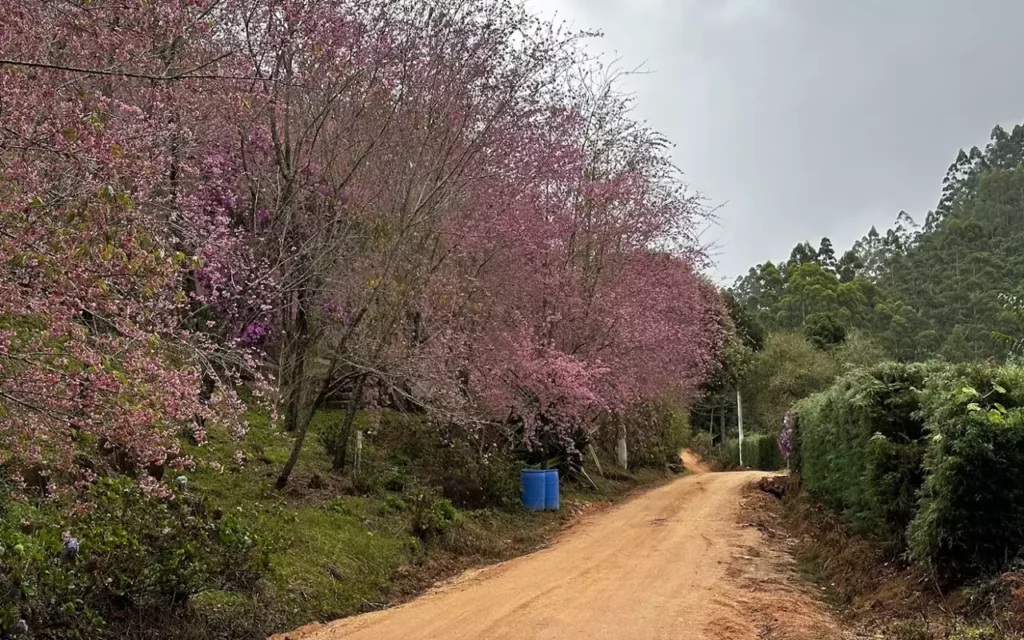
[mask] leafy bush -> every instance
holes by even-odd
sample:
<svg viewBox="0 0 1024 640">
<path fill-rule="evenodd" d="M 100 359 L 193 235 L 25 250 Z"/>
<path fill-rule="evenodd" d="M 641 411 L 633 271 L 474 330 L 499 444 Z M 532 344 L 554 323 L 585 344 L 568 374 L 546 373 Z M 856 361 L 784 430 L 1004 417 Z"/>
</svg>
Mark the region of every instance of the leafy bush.
<svg viewBox="0 0 1024 640">
<path fill-rule="evenodd" d="M 657 468 L 667 464 L 679 464 L 679 453 L 687 443 L 689 431 L 689 421 L 687 413 L 662 405 L 653 404 L 635 408 L 625 417 L 630 468 L 644 467 Z"/>
<path fill-rule="evenodd" d="M 909 529 L 910 550 L 915 559 L 934 567 L 947 577 L 963 578 L 1001 569 L 1020 553 L 1024 544 L 1024 448 L 1024 412 L 1021 408 L 1024 376 L 1018 367 L 996 369 L 973 366 L 953 369 L 938 383 L 930 388 L 924 412 L 929 418 L 931 444 L 925 463 L 927 477 L 921 495 L 920 511 Z"/>
<path fill-rule="evenodd" d="M 763 351 L 754 355 L 742 389 L 745 413 L 753 426 L 763 433 L 776 433 L 781 429 L 786 412 L 798 401 L 814 393 L 824 390 L 833 382 L 840 371 L 840 366 L 829 353 L 816 348 L 799 333 L 777 332 L 770 335 Z"/>
<path fill-rule="evenodd" d="M 409 502 L 411 515 L 411 528 L 414 535 L 423 540 L 429 540 L 447 532 L 458 520 L 458 512 L 449 500 L 432 495 L 429 491 L 423 491 L 412 497 Z"/>
<path fill-rule="evenodd" d="M 625 429 L 627 444 L 629 468 L 663 468 L 667 465 L 679 465 L 679 452 L 690 443 L 690 421 L 688 412 L 664 403 L 650 403 L 636 406 L 622 413 L 605 415 L 600 421 L 593 437 L 594 446 L 614 459 L 621 426 Z M 582 464 L 586 464 L 588 458 L 583 458 Z"/>
<path fill-rule="evenodd" d="M 1014 366 L 928 364 L 884 365 L 848 373 L 826 391 L 807 398 L 796 406 L 797 467 L 808 490 L 826 505 L 842 514 L 858 529 L 907 545 L 913 560 L 936 569 L 945 578 L 958 581 L 1005 568 L 1024 548 L 1024 421 L 1024 369 Z"/>
<path fill-rule="evenodd" d="M 163 613 L 182 608 L 193 596 L 209 590 L 249 590 L 268 568 L 261 540 L 246 529 L 233 514 L 224 515 L 210 509 L 205 501 L 180 489 L 166 500 L 147 497 L 132 480 L 107 477 L 93 486 L 72 515 L 63 515 L 53 504 L 36 507 L 22 503 L 12 504 L 0 523 L 0 632 L 11 634 L 18 626 L 27 627 L 33 637 L 102 637 L 113 618 L 144 611 Z"/>
<path fill-rule="evenodd" d="M 707 459 L 711 458 L 713 453 L 713 436 L 709 433 L 702 431 L 693 436 L 691 440 L 691 449 L 701 457 Z"/>
<path fill-rule="evenodd" d="M 406 492 L 418 490 L 424 485 L 438 492 L 460 508 L 480 508 L 491 507 L 514 508 L 519 502 L 519 470 L 521 466 L 510 451 L 499 446 L 477 448 L 463 432 L 448 432 L 444 425 L 430 425 L 423 416 L 383 411 L 379 426 L 367 432 L 364 442 L 361 471 L 353 477 L 357 491 L 368 494 L 381 491 Z"/>
<path fill-rule="evenodd" d="M 923 425 L 916 413 L 926 373 L 925 366 L 887 364 L 847 373 L 827 390 L 803 401 L 796 406 L 798 455 L 795 460 L 804 483 L 812 495 L 834 510 L 840 512 L 859 530 L 899 541 L 916 508 L 914 496 L 922 481 Z"/>
</svg>

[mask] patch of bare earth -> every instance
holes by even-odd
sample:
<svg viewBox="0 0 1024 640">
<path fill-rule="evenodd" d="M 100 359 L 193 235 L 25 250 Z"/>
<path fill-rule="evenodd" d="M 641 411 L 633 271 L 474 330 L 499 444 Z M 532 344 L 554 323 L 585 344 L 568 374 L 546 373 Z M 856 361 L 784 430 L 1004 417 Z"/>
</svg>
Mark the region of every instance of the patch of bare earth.
<svg viewBox="0 0 1024 640">
<path fill-rule="evenodd" d="M 794 542 L 781 526 L 775 502 L 779 499 L 757 487 L 766 485 L 763 481 L 748 486 L 740 499 L 740 525 L 756 532 L 754 544 L 737 550 L 726 571 L 729 589 L 715 599 L 715 604 L 727 612 L 715 619 L 710 636 L 719 640 L 735 640 L 753 638 L 772 640 L 826 640 L 851 638 L 827 611 L 814 587 L 799 574 L 793 554 Z M 769 488 L 783 484 L 768 482 Z"/>
<path fill-rule="evenodd" d="M 845 637 L 791 568 L 793 564 L 770 525 L 751 526 L 754 495 L 749 487 L 767 475 L 760 472 L 694 474 L 648 492 L 622 504 L 581 518 L 580 523 L 560 536 L 554 545 L 527 556 L 466 574 L 413 601 L 388 610 L 309 627 L 278 637 L 284 640 L 554 640 L 585 638 L 592 640 L 691 640 L 824 639 Z"/>
</svg>

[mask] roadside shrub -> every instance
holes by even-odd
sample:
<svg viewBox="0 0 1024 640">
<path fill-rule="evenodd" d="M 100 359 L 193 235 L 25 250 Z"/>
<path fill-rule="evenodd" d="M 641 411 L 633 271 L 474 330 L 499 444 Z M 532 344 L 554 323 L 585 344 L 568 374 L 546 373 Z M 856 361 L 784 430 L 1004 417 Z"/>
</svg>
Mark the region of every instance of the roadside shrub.
<svg viewBox="0 0 1024 640">
<path fill-rule="evenodd" d="M 713 436 L 709 433 L 701 431 L 691 438 L 691 449 L 701 457 L 707 459 L 712 458 L 713 448 Z"/>
<path fill-rule="evenodd" d="M 261 540 L 244 527 L 233 514 L 223 515 L 209 508 L 205 501 L 178 488 L 166 500 L 147 497 L 133 481 L 123 478 L 106 478 L 91 487 L 72 514 L 62 514 L 55 505 L 11 504 L 7 516 L 0 521 L 0 634 L 13 634 L 19 627 L 28 629 L 27 637 L 93 638 L 114 635 L 112 620 L 153 612 L 163 615 L 182 608 L 194 595 L 211 590 L 250 590 L 269 567 Z"/>
<path fill-rule="evenodd" d="M 887 365 L 849 372 L 826 391 L 803 400 L 795 407 L 797 454 L 792 460 L 807 490 L 825 505 L 843 515 L 858 530 L 905 545 L 916 562 L 931 567 L 947 580 L 961 581 L 1006 568 L 1024 549 L 1024 434 L 1024 369 L 1014 366 L 927 364 Z"/>
<path fill-rule="evenodd" d="M 874 436 L 869 441 L 867 454 L 865 458 L 865 473 L 871 499 L 893 539 L 901 539 L 917 510 L 918 502 L 918 491 L 924 480 L 923 461 L 925 446 L 919 441 L 901 443 L 882 437 Z"/>
<path fill-rule="evenodd" d="M 368 432 L 364 444 L 361 471 L 353 476 L 356 487 L 362 493 L 385 491 L 400 492 L 418 490 L 421 484 L 431 488 L 460 508 L 483 508 L 490 507 L 513 508 L 519 503 L 519 463 L 511 452 L 498 446 L 475 447 L 466 433 L 455 428 L 429 424 L 424 416 L 403 414 L 382 410 L 379 425 Z"/>
<path fill-rule="evenodd" d="M 625 417 L 628 449 L 629 447 L 629 467 L 634 468 L 660 468 L 666 464 L 679 465 L 679 453 L 688 444 L 689 424 L 689 417 L 687 413 L 664 405 L 652 404 L 635 408 Z"/>
<path fill-rule="evenodd" d="M 1017 366 L 998 369 L 973 366 L 953 369 L 930 385 L 924 412 L 929 418 L 930 447 L 925 461 L 927 477 L 922 490 L 920 510 L 909 528 L 910 551 L 915 560 L 932 566 L 945 577 L 959 580 L 1002 569 L 1024 549 L 1024 422 L 1024 411 L 1020 408 L 1024 386 L 1024 377 Z"/>
<path fill-rule="evenodd" d="M 411 528 L 414 535 L 420 539 L 426 541 L 442 535 L 458 522 L 458 512 L 449 500 L 442 498 L 438 498 L 428 491 L 421 491 L 408 500 L 411 518 Z"/>
<path fill-rule="evenodd" d="M 621 426 L 625 429 L 629 468 L 663 468 L 667 465 L 676 466 L 680 465 L 679 454 L 690 442 L 690 428 L 688 412 L 663 403 L 650 403 L 633 407 L 623 413 L 607 414 L 599 420 L 598 427 L 591 436 L 594 446 L 614 460 Z M 589 461 L 589 456 L 583 456 L 581 463 L 585 466 Z"/>
<path fill-rule="evenodd" d="M 492 505 L 507 509 L 516 508 L 520 503 L 520 496 L 521 490 L 519 478 L 519 473 L 521 466 L 511 455 L 492 455 L 486 460 L 480 463 L 476 471 L 476 475 L 480 482 L 484 495 L 488 497 L 488 502 Z"/>
<path fill-rule="evenodd" d="M 797 470 L 809 492 L 830 508 L 842 514 L 860 531 L 899 542 L 916 509 L 915 495 L 922 481 L 923 425 L 917 412 L 927 370 L 923 365 L 883 364 L 864 370 L 855 370 L 839 378 L 832 387 L 797 404 L 794 412 L 797 418 Z"/>
</svg>

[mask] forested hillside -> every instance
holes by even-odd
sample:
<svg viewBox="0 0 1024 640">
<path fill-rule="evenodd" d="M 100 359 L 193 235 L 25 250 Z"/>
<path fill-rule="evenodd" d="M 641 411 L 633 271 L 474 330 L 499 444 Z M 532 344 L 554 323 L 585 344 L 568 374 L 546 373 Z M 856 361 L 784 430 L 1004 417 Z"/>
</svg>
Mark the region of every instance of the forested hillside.
<svg viewBox="0 0 1024 640">
<path fill-rule="evenodd" d="M 956 362 L 986 359 L 1005 360 L 1012 346 L 1000 336 L 1012 336 L 1019 330 L 1009 297 L 1024 294 L 1024 167 L 1024 126 L 1017 125 L 1010 132 L 996 126 L 986 147 L 960 152 L 945 176 L 941 200 L 934 210 L 916 217 L 900 211 L 892 228 L 881 234 L 874 227 L 850 249 L 839 254 L 828 238 L 796 245 L 787 261 L 758 264 L 736 282 L 733 292 L 751 314 L 768 330 L 799 329 L 818 341 L 839 341 L 839 335 L 856 329 L 870 335 L 894 358 L 908 362 L 936 357 Z"/>
</svg>

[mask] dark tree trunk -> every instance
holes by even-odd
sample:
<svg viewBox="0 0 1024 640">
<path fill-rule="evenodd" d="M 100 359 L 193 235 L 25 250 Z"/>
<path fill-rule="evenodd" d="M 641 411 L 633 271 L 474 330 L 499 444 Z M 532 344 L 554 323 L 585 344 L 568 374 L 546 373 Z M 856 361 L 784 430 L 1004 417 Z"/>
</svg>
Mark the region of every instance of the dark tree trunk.
<svg viewBox="0 0 1024 640">
<path fill-rule="evenodd" d="M 285 422 L 284 427 L 286 432 L 295 432 L 298 423 L 301 403 L 302 380 L 305 373 L 305 364 L 308 327 L 305 309 L 303 291 L 301 288 L 297 294 L 294 333 L 292 337 L 292 352 L 287 370 L 282 377 L 286 387 L 285 410 Z"/>
<path fill-rule="evenodd" d="M 316 396 L 311 403 L 307 411 L 297 423 L 296 436 L 289 458 L 277 480 L 276 485 L 278 489 L 283 489 L 287 484 L 300 455 L 308 429 L 313 417 L 322 406 L 328 394 L 337 364 L 333 363 L 329 373 L 322 383 Z"/>
<path fill-rule="evenodd" d="M 339 429 L 339 436 L 334 454 L 333 467 L 335 471 L 344 472 L 348 461 L 349 445 L 352 438 L 352 430 L 357 410 L 361 399 L 367 376 L 363 374 L 358 377 L 354 388 L 349 399 L 344 417 Z"/>
</svg>

